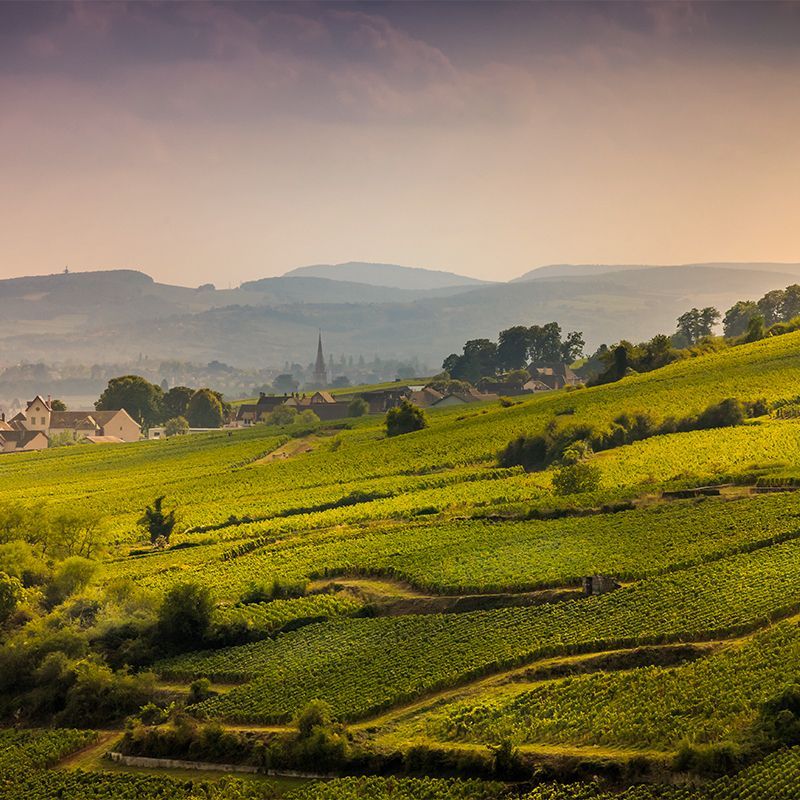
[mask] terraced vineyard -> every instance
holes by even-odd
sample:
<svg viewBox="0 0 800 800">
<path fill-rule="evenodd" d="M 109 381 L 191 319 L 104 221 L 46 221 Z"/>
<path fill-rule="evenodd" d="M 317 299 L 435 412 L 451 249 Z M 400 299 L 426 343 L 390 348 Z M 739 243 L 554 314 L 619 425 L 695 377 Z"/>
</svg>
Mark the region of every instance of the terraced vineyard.
<svg viewBox="0 0 800 800">
<path fill-rule="evenodd" d="M 268 641 L 210 653 L 190 654 L 157 665 L 160 672 L 171 677 L 207 676 L 219 680 L 251 679 L 252 683 L 200 705 L 197 710 L 207 715 L 246 721 L 287 720 L 312 698 L 326 699 L 341 717 L 351 719 L 395 705 L 439 688 L 454 685 L 473 677 L 553 654 L 598 650 L 655 642 L 711 638 L 748 630 L 800 607 L 800 588 L 796 580 L 800 564 L 800 542 L 790 542 L 643 581 L 619 592 L 566 604 L 461 614 L 331 621 Z"/>
<path fill-rule="evenodd" d="M 797 678 L 795 667 L 800 655 L 800 629 L 785 622 L 743 644 L 727 648 L 712 656 L 675 667 L 645 667 L 617 673 L 600 673 L 544 682 L 533 687 L 517 685 L 504 692 L 456 703 L 432 714 L 426 721 L 426 734 L 444 740 L 490 743 L 508 738 L 517 743 L 564 743 L 649 748 L 666 751 L 677 748 L 683 741 L 708 743 L 730 738 L 752 726 L 759 706 Z"/>
<path fill-rule="evenodd" d="M 223 597 L 238 598 L 250 583 L 278 578 L 291 580 L 341 574 L 369 574 L 398 578 L 426 590 L 449 593 L 525 590 L 578 584 L 582 576 L 598 571 L 609 571 L 627 580 L 671 570 L 800 535 L 800 496 L 760 496 L 733 502 L 713 499 L 668 503 L 620 513 L 544 521 L 482 521 L 410 523 L 381 526 L 337 528 L 316 533 L 288 534 L 234 558 L 224 559 L 226 551 L 216 545 L 197 552 L 193 549 L 177 555 L 153 556 L 133 564 L 119 563 L 114 571 L 141 574 L 145 584 L 161 588 L 196 575 Z"/>
</svg>

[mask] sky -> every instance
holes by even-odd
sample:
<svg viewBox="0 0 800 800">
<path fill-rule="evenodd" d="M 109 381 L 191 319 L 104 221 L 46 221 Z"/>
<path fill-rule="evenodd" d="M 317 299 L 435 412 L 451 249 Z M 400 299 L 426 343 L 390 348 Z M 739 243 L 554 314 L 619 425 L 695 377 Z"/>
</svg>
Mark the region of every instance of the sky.
<svg viewBox="0 0 800 800">
<path fill-rule="evenodd" d="M 224 287 L 308 264 L 361 260 L 429 267 L 501 281 L 548 263 L 680 263 L 704 261 L 800 261 L 800 2 L 646 2 L 620 3 L 342 2 L 301 3 L 14 2 L 0 2 L 0 276 L 135 267 L 163 282 Z"/>
</svg>

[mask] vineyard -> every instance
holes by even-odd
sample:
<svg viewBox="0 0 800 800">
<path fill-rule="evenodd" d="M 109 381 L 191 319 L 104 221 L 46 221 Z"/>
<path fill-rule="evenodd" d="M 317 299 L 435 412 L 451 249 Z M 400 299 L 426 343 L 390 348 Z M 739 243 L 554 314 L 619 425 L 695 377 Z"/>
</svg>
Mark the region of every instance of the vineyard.
<svg viewBox="0 0 800 800">
<path fill-rule="evenodd" d="M 623 672 L 600 673 L 544 682 L 533 688 L 522 685 L 483 700 L 478 697 L 433 713 L 426 721 L 426 734 L 445 740 L 487 742 L 509 738 L 517 743 L 572 743 L 651 748 L 665 751 L 676 748 L 681 742 L 710 743 L 732 737 L 752 724 L 759 706 L 796 678 L 794 667 L 800 655 L 800 630 L 785 623 L 758 635 L 741 646 L 730 647 L 701 660 L 670 668 L 646 667 Z"/>
<path fill-rule="evenodd" d="M 0 656 L 4 725 L 0 732 L 0 798 L 213 800 L 373 798 L 380 800 L 795 800 L 800 775 L 800 708 L 781 717 L 780 737 L 754 746 L 751 734 L 768 704 L 798 682 L 800 594 L 800 424 L 794 414 L 764 413 L 739 425 L 658 435 L 582 457 L 598 477 L 584 492 L 562 491 L 568 458 L 533 471 L 499 465 L 498 452 L 517 436 L 581 425 L 608 426 L 624 411 L 683 418 L 727 397 L 795 405 L 800 392 L 800 334 L 790 334 L 683 361 L 605 386 L 428 411 L 428 428 L 387 438 L 381 416 L 281 428 L 264 425 L 105 448 L 67 447 L 0 459 L 0 572 L 21 563 L 6 589 L 17 610 L 6 619 Z M 150 730 L 159 757 L 170 755 L 169 728 L 191 755 L 192 734 L 217 743 L 233 732 L 285 744 L 283 764 L 318 765 L 294 740 L 305 728 L 336 779 L 287 787 L 266 777 L 170 776 L 168 770 L 139 771 L 79 757 L 114 732 Z M 34 534 L 22 543 L 13 539 L 14 520 L 70 512 L 95 519 L 103 540 L 90 559 L 55 557 Z M 145 507 L 162 495 L 179 520 L 168 543 L 154 547 L 140 522 Z M 737 758 L 705 771 L 678 760 L 687 749 L 733 748 Z M 586 597 L 582 589 L 586 576 L 607 576 L 614 591 Z M 170 605 L 188 597 L 192 608 L 170 616 Z M 97 713 L 82 731 L 73 720 Z"/>
<path fill-rule="evenodd" d="M 156 666 L 165 676 L 188 679 L 203 676 L 219 680 L 252 680 L 249 684 L 199 705 L 198 712 L 240 721 L 289 720 L 309 699 L 324 698 L 342 718 L 357 718 L 474 677 L 551 655 L 596 650 L 655 642 L 706 639 L 745 631 L 800 608 L 800 588 L 796 580 L 800 563 L 800 542 L 789 542 L 646 580 L 611 594 L 563 604 L 452 615 L 435 615 L 332 621 L 266 641 L 227 650 L 186 655 Z M 745 570 L 749 580 L 740 579 Z"/>
</svg>

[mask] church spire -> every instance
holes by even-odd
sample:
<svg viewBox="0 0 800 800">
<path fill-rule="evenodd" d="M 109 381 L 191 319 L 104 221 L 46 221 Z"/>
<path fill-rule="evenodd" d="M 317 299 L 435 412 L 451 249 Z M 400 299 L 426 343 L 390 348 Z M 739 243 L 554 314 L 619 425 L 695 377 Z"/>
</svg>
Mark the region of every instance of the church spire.
<svg viewBox="0 0 800 800">
<path fill-rule="evenodd" d="M 314 382 L 324 387 L 327 383 L 327 370 L 323 352 L 321 334 L 321 330 L 319 330 L 318 345 L 316 360 L 314 370 Z"/>
</svg>

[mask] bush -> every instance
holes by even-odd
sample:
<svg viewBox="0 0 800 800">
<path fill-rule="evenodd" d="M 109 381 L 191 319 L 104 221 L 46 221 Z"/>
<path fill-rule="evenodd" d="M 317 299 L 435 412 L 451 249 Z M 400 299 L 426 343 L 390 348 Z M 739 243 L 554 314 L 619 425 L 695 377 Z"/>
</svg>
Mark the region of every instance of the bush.
<svg viewBox="0 0 800 800">
<path fill-rule="evenodd" d="M 295 408 L 284 405 L 279 405 L 265 418 L 266 424 L 274 426 L 283 426 L 292 424 L 297 416 L 297 412 Z"/>
<path fill-rule="evenodd" d="M 297 418 L 298 422 L 304 425 L 315 425 L 320 422 L 319 416 L 310 409 L 306 409 L 299 414 Z"/>
<path fill-rule="evenodd" d="M 162 645 L 166 650 L 196 647 L 202 644 L 209 632 L 214 605 L 211 590 L 206 586 L 198 583 L 188 582 L 175 585 L 166 593 L 159 612 L 157 626 Z"/>
<path fill-rule="evenodd" d="M 320 700 L 310 700 L 299 713 L 296 722 L 300 737 L 305 738 L 309 737 L 313 732 L 315 728 L 323 727 L 330 728 L 332 724 L 333 720 L 331 708 L 327 702 Z"/>
<path fill-rule="evenodd" d="M 210 688 L 211 686 L 210 681 L 206 678 L 199 678 L 191 683 L 189 692 L 187 698 L 187 705 L 193 705 L 204 701 L 219 694 Z"/>
<path fill-rule="evenodd" d="M 290 599 L 305 596 L 307 588 L 307 581 L 301 579 L 293 580 L 287 580 L 274 577 L 271 583 L 263 584 L 251 583 L 241 597 L 241 602 L 245 604 L 251 604 L 269 602 L 275 599 Z"/>
<path fill-rule="evenodd" d="M 585 462 L 580 462 L 562 467 L 556 471 L 553 477 L 553 486 L 556 494 L 565 495 L 593 491 L 599 488 L 601 474 L 599 469 L 595 466 Z"/>
<path fill-rule="evenodd" d="M 155 689 L 155 676 L 151 673 L 129 674 L 125 671 L 115 673 L 105 665 L 88 659 L 77 664 L 74 669 L 74 682 L 67 693 L 65 707 L 58 717 L 59 723 L 83 727 L 99 726 L 132 713 L 151 700 Z"/>
<path fill-rule="evenodd" d="M 369 409 L 368 403 L 361 397 L 356 397 L 348 404 L 348 416 L 353 417 L 360 417 L 368 413 Z"/>
<path fill-rule="evenodd" d="M 167 437 L 171 437 L 177 435 L 183 435 L 188 433 L 190 427 L 187 419 L 181 415 L 170 419 L 166 422 L 164 432 Z"/>
<path fill-rule="evenodd" d="M 427 426 L 427 419 L 422 409 L 406 400 L 404 400 L 400 405 L 387 411 L 385 424 L 388 437 L 392 436 L 404 434 L 423 429 Z"/>
<path fill-rule="evenodd" d="M 741 401 L 736 398 L 726 398 L 718 403 L 708 406 L 697 418 L 694 426 L 688 429 L 705 429 L 735 426 L 742 424 L 745 418 L 745 409 Z"/>
<path fill-rule="evenodd" d="M 4 624 L 12 615 L 23 598 L 24 594 L 22 584 L 18 579 L 3 572 L 0 572 L 0 625 Z"/>
<path fill-rule="evenodd" d="M 762 705 L 757 721 L 757 729 L 761 736 L 771 746 L 783 746 L 800 744 L 800 686 L 796 683 L 787 687 L 778 695 Z"/>
<path fill-rule="evenodd" d="M 64 560 L 57 568 L 51 582 L 48 586 L 45 593 L 47 604 L 51 607 L 56 606 L 78 591 L 86 587 L 96 571 L 98 566 L 96 562 L 78 556 L 74 556 Z"/>
<path fill-rule="evenodd" d="M 546 464 L 548 452 L 548 443 L 543 435 L 521 435 L 506 446 L 499 454 L 499 464 L 503 467 L 521 466 L 527 471 L 543 468 Z"/>
</svg>

